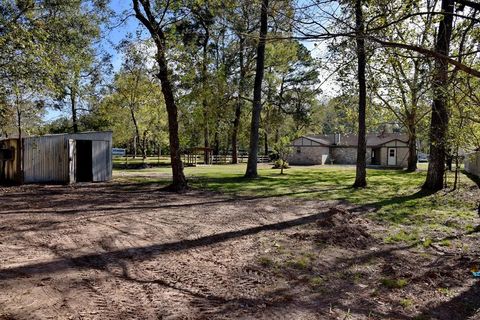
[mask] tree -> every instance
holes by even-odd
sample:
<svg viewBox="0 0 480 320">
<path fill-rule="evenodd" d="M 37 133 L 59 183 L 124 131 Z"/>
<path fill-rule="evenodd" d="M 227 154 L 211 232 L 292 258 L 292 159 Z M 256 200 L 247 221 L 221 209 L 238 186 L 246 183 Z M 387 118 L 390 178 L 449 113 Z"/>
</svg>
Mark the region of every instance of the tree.
<svg viewBox="0 0 480 320">
<path fill-rule="evenodd" d="M 358 188 L 366 187 L 367 183 L 366 178 L 366 102 L 367 95 L 366 88 L 366 80 L 365 75 L 366 65 L 365 42 L 364 38 L 365 32 L 362 4 L 362 0 L 356 0 L 355 5 L 356 31 L 357 57 L 358 70 L 357 75 L 359 92 L 358 93 L 359 98 L 358 103 L 358 121 L 359 125 L 358 130 L 357 158 L 356 165 L 356 178 L 353 187 Z"/>
<path fill-rule="evenodd" d="M 280 163 L 281 174 L 283 175 L 284 173 L 283 171 L 287 164 L 287 158 L 292 152 L 293 147 L 292 146 L 291 141 L 287 136 L 280 138 L 278 142 L 274 144 L 274 150 L 278 156 Z"/>
<path fill-rule="evenodd" d="M 232 13 L 227 16 L 231 29 L 237 39 L 238 45 L 237 49 L 238 53 L 238 68 L 236 80 L 237 84 L 237 97 L 235 105 L 234 119 L 232 123 L 231 145 L 232 153 L 232 164 L 238 163 L 238 143 L 242 112 L 248 85 L 247 81 L 247 77 L 250 70 L 250 63 L 255 52 L 253 44 L 250 37 L 258 21 L 256 9 L 251 1 L 240 1 L 237 5 Z"/>
<path fill-rule="evenodd" d="M 0 8 L 1 15 L 0 20 L 0 91 L 10 105 L 17 110 L 24 109 L 25 112 L 17 112 L 17 123 L 22 123 L 19 115 L 28 113 L 33 115 L 35 111 L 39 117 L 47 105 L 52 103 L 52 98 L 58 94 L 58 84 L 70 70 L 68 62 L 79 52 L 91 48 L 91 42 L 85 40 L 99 35 L 100 25 L 108 18 L 108 11 L 104 1 L 77 0 L 53 1 L 8 1 L 1 1 Z M 16 101 L 22 102 L 22 107 L 15 106 Z M 26 106 L 31 106 L 29 110 L 25 110 Z"/>
<path fill-rule="evenodd" d="M 268 26 L 267 22 L 268 16 L 268 0 L 262 0 L 260 26 L 259 40 L 257 48 L 257 59 L 255 80 L 254 85 L 253 102 L 252 117 L 250 135 L 250 140 L 249 155 L 245 177 L 250 178 L 254 178 L 258 176 L 257 169 L 257 165 L 259 134 L 260 117 L 262 106 L 261 95 L 262 97 L 262 84 L 264 73 L 265 51 L 265 45 Z"/>
<path fill-rule="evenodd" d="M 430 159 L 428 167 L 427 177 L 422 189 L 430 191 L 434 191 L 441 190 L 444 185 L 445 159 L 447 142 L 448 123 L 449 119 L 447 103 L 448 97 L 448 62 L 438 57 L 435 60 L 433 86 L 433 94 L 432 111 L 430 127 Z M 441 17 L 439 24 L 435 47 L 435 52 L 444 56 L 449 56 L 451 36 L 453 25 L 454 0 L 442 0 L 442 11 L 447 13 Z"/>
<path fill-rule="evenodd" d="M 170 79 L 169 70 L 166 53 L 167 49 L 167 39 L 164 32 L 165 23 L 164 18 L 169 15 L 168 13 L 170 2 L 157 4 L 157 3 L 152 4 L 150 0 L 132 0 L 136 18 L 145 26 L 155 44 L 157 50 L 155 58 L 159 68 L 158 77 L 160 81 L 168 115 L 170 153 L 173 181 L 168 189 L 179 192 L 183 191 L 187 189 L 187 182 L 183 170 L 178 132 L 178 111 Z M 160 17 L 158 21 L 156 17 Z"/>
<path fill-rule="evenodd" d="M 127 60 L 121 70 L 117 73 L 111 86 L 111 92 L 104 97 L 99 108 L 100 117 L 106 121 L 108 129 L 113 130 L 113 139 L 115 144 L 127 146 L 133 141 L 133 154 L 137 155 L 137 146 L 139 146 L 143 160 L 145 161 L 150 142 L 153 141 L 157 146 L 163 143 L 163 132 L 166 131 L 166 119 L 163 96 L 159 89 L 161 89 L 157 79 L 150 77 L 146 69 L 144 64 L 139 64 L 142 60 L 135 62 L 128 61 L 133 57 L 127 58 Z"/>
</svg>

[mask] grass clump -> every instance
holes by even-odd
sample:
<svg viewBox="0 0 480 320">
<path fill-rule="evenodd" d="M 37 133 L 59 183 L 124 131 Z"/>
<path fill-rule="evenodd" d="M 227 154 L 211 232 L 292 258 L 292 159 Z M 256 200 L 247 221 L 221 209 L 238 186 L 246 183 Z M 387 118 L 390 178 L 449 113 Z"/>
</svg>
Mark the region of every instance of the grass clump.
<svg viewBox="0 0 480 320">
<path fill-rule="evenodd" d="M 401 289 L 405 287 L 408 283 L 408 280 L 407 280 L 403 278 L 394 279 L 388 278 L 384 278 L 382 279 L 381 280 L 381 284 L 386 287 L 390 289 Z"/>
<path fill-rule="evenodd" d="M 451 245 L 451 241 L 447 239 L 445 239 L 439 242 L 440 247 L 441 246 L 446 247 L 450 247 Z"/>
<path fill-rule="evenodd" d="M 422 244 L 424 248 L 426 248 L 430 247 L 433 242 L 434 241 L 430 238 L 428 238 L 424 240 Z"/>
<path fill-rule="evenodd" d="M 265 256 L 261 256 L 263 257 L 258 258 L 258 262 L 261 266 L 266 267 L 270 267 L 274 266 L 275 262 L 270 258 Z"/>
<path fill-rule="evenodd" d="M 409 243 L 418 241 L 419 237 L 418 233 L 417 231 L 407 232 L 403 230 L 400 231 L 389 235 L 384 239 L 384 243 L 388 244 L 392 244 L 400 242 L 404 242 Z"/>
<path fill-rule="evenodd" d="M 310 264 L 311 262 L 309 258 L 305 256 L 303 256 L 301 257 L 287 261 L 287 265 L 293 268 L 298 269 L 305 270 L 310 268 Z"/>
<path fill-rule="evenodd" d="M 310 286 L 314 287 L 318 287 L 324 284 L 324 279 L 322 277 L 318 276 L 315 276 L 311 278 L 309 282 Z"/>
<path fill-rule="evenodd" d="M 403 308 L 407 309 L 412 307 L 414 303 L 412 299 L 405 298 L 400 300 L 400 304 Z"/>
</svg>

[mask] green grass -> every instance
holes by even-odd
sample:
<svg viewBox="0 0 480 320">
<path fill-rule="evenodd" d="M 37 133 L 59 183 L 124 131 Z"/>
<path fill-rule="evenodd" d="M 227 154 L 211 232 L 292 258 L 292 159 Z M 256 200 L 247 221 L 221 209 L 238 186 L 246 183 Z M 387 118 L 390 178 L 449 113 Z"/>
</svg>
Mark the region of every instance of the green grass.
<svg viewBox="0 0 480 320">
<path fill-rule="evenodd" d="M 402 278 L 397 279 L 383 278 L 385 279 L 381 279 L 381 284 L 386 287 L 390 289 L 400 289 L 405 287 L 408 283 L 408 281 L 407 280 Z"/>
<path fill-rule="evenodd" d="M 285 171 L 285 175 L 280 175 L 280 171 L 267 165 L 259 165 L 259 179 L 244 179 L 245 164 L 239 165 L 221 165 L 190 167 L 184 168 L 191 187 L 221 192 L 238 196 L 257 196 L 261 197 L 282 196 L 321 200 L 344 200 L 353 204 L 370 206 L 377 209 L 369 217 L 388 226 L 391 233 L 384 235 L 384 241 L 388 243 L 403 242 L 422 242 L 421 239 L 433 238 L 432 234 L 449 235 L 458 231 L 467 232 L 475 225 L 477 197 L 462 196 L 466 189 L 477 190 L 473 181 L 461 173 L 461 188 L 453 192 L 439 192 L 433 195 L 420 192 L 420 187 L 425 179 L 426 171 L 409 173 L 399 170 L 387 170 L 371 169 L 367 170 L 368 187 L 363 189 L 351 189 L 355 176 L 355 168 L 351 166 L 332 166 L 294 167 Z M 114 175 L 139 183 L 147 183 L 159 181 L 167 183 L 171 168 L 162 167 L 136 170 L 116 170 Z M 142 175 L 139 179 L 136 175 Z"/>
</svg>

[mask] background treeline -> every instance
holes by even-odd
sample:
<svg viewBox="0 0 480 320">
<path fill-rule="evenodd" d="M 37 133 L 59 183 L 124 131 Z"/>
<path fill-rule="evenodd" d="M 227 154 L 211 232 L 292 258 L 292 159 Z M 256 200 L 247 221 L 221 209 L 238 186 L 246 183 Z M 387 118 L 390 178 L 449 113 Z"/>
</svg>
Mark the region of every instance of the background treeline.
<svg viewBox="0 0 480 320">
<path fill-rule="evenodd" d="M 122 147 L 139 156 L 161 152 L 172 155 L 173 170 L 181 176 L 178 155 L 187 148 L 201 146 L 212 148 L 216 154 L 244 152 L 268 154 L 282 137 L 294 138 L 306 133 L 360 133 L 356 187 L 366 185 L 365 170 L 361 140 L 365 132 L 402 132 L 408 134 L 410 149 L 409 170 L 415 170 L 417 145 L 432 156 L 426 187 L 435 190 L 443 186 L 443 165 L 447 157 L 456 157 L 461 149 L 473 149 L 480 144 L 480 111 L 479 69 L 480 7 L 476 2 L 465 0 L 384 1 L 380 0 L 331 1 L 327 0 L 286 1 L 232 0 L 159 1 L 133 0 L 124 12 L 112 9 L 107 0 L 0 0 L 0 135 L 8 136 L 90 130 L 113 130 L 115 146 Z M 109 35 L 116 30 L 125 30 L 124 40 L 109 49 Z M 56 119 L 47 123 L 43 120 L 48 110 L 55 110 Z M 139 27 L 126 31 L 125 23 L 133 19 Z"/>
</svg>

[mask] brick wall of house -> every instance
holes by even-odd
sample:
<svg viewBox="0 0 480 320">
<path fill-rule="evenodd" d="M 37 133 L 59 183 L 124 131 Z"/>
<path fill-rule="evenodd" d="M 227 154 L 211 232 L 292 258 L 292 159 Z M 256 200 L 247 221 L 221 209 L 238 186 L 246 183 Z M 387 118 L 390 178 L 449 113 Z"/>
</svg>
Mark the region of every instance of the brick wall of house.
<svg viewBox="0 0 480 320">
<path fill-rule="evenodd" d="M 331 147 L 330 152 L 330 157 L 326 160 L 329 165 L 333 160 L 333 164 L 356 164 L 357 154 L 357 148 L 353 147 Z M 367 148 L 366 158 L 367 164 L 371 164 L 371 152 L 372 152 L 371 148 Z"/>
<path fill-rule="evenodd" d="M 325 164 L 329 155 L 329 147 L 317 146 L 294 146 L 292 154 L 290 154 L 287 160 L 290 164 L 295 165 L 310 165 Z"/>
<path fill-rule="evenodd" d="M 478 151 L 466 155 L 465 160 L 465 171 L 472 174 L 480 177 L 480 151 Z"/>
</svg>

